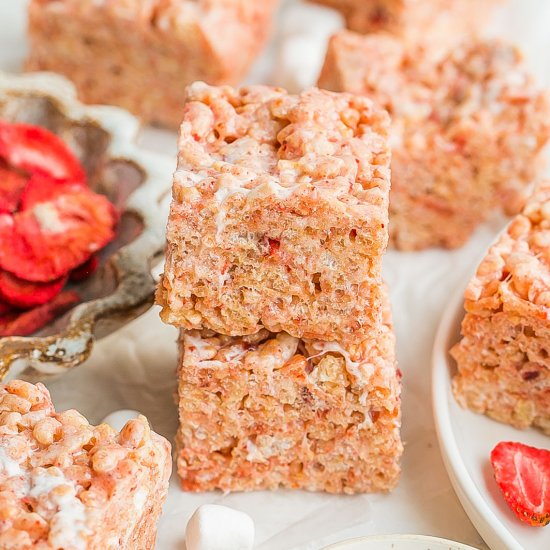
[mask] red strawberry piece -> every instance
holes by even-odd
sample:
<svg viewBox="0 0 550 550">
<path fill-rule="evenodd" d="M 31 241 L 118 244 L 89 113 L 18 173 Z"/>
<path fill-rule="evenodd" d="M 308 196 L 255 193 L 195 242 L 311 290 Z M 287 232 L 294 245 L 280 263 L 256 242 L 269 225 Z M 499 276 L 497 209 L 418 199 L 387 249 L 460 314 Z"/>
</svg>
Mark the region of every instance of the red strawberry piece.
<svg viewBox="0 0 550 550">
<path fill-rule="evenodd" d="M 493 450 L 491 454 L 491 463 L 493 467 L 496 481 L 502 492 L 507 503 L 520 520 L 532 526 L 542 527 L 550 523 L 550 451 L 512 442 L 501 442 Z"/>
<path fill-rule="evenodd" d="M 92 254 L 103 247 L 114 238 L 114 228 L 117 216 L 113 206 L 106 197 L 97 194 L 86 188 L 68 190 L 51 201 L 37 204 L 31 208 L 12 215 L 0 215 L 0 267 L 22 279 L 34 282 L 50 282 L 65 276 L 68 272 L 80 265 Z"/>
<path fill-rule="evenodd" d="M 15 310 L 11 310 L 4 313 L 0 314 L 0 338 L 6 336 L 13 336 L 15 335 L 12 330 L 12 325 L 17 319 L 21 312 L 16 312 Z"/>
<path fill-rule="evenodd" d="M 13 309 L 13 307 L 9 304 L 0 300 L 0 316 L 2 316 L 12 311 Z"/>
<path fill-rule="evenodd" d="M 70 291 L 59 293 L 52 301 L 22 313 L 10 313 L 0 316 L 0 337 L 13 336 L 27 336 L 36 332 L 58 317 L 70 310 L 75 305 L 80 301 L 80 297 L 76 292 Z"/>
<path fill-rule="evenodd" d="M 73 270 L 70 274 L 70 280 L 74 282 L 79 282 L 84 280 L 88 278 L 96 271 L 99 266 L 99 259 L 94 255 L 89 258 L 89 259 L 79 266 Z"/>
<path fill-rule="evenodd" d="M 27 178 L 20 174 L 4 167 L 0 166 L 0 213 L 6 212 L 10 213 L 15 211 L 18 207 L 21 195 L 27 182 Z"/>
<path fill-rule="evenodd" d="M 85 173 L 79 161 L 65 143 L 56 135 L 42 127 L 23 124 L 13 124 L 0 120 L 0 157 L 12 167 L 20 169 L 32 174 L 41 173 L 57 179 L 66 179 L 84 183 L 86 179 Z"/>
<path fill-rule="evenodd" d="M 67 276 L 54 281 L 46 283 L 35 283 L 26 281 L 15 276 L 6 271 L 0 270 L 0 299 L 16 307 L 25 309 L 46 303 L 60 293 L 67 280 Z"/>
<path fill-rule="evenodd" d="M 68 180 L 57 180 L 42 174 L 34 174 L 28 180 L 21 195 L 19 209 L 24 210 L 30 209 L 37 204 L 50 201 L 54 199 L 58 196 L 67 192 L 82 190 L 82 184 Z"/>
</svg>

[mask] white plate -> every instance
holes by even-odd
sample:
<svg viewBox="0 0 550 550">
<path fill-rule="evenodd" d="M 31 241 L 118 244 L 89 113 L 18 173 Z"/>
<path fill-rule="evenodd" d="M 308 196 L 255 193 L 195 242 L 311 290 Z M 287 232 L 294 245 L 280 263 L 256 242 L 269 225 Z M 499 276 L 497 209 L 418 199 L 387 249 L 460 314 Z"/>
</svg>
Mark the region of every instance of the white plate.
<svg viewBox="0 0 550 550">
<path fill-rule="evenodd" d="M 382 536 L 364 537 L 353 539 L 332 545 L 328 546 L 323 550 L 475 550 L 473 547 L 464 545 L 460 543 L 444 539 L 427 536 L 417 535 L 384 535 Z"/>
<path fill-rule="evenodd" d="M 481 535 L 492 550 L 548 550 L 550 546 L 550 528 L 533 528 L 520 522 L 506 504 L 494 480 L 489 458 L 491 451 L 499 441 L 517 441 L 537 447 L 550 447 L 550 438 L 535 430 L 521 431 L 461 408 L 456 402 L 451 391 L 451 379 L 457 367 L 447 351 L 459 340 L 461 323 L 463 316 L 463 293 L 461 289 L 450 301 L 442 318 L 436 337 L 433 350 L 432 394 L 435 422 L 443 460 L 454 488 L 465 510 Z"/>
</svg>

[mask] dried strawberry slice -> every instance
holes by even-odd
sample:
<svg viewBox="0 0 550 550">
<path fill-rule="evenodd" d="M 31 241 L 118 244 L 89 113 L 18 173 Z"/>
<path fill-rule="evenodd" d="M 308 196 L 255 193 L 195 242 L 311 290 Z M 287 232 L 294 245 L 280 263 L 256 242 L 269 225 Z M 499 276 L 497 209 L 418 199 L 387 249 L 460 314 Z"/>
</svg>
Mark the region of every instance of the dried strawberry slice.
<svg viewBox="0 0 550 550">
<path fill-rule="evenodd" d="M 92 255 L 89 259 L 79 266 L 74 269 L 70 274 L 70 280 L 74 282 L 79 282 L 84 280 L 88 278 L 96 271 L 99 266 L 99 260 L 96 255 Z"/>
<path fill-rule="evenodd" d="M 12 215 L 0 215 L 0 268 L 28 281 L 39 282 L 49 282 L 63 277 L 71 270 L 80 265 L 92 254 L 103 247 L 113 239 L 117 216 L 113 206 L 104 196 L 95 193 L 86 188 L 77 188 L 66 192 L 47 202 L 37 204 L 31 208 Z"/>
<path fill-rule="evenodd" d="M 23 308 L 30 308 L 48 302 L 60 293 L 67 280 L 67 276 L 54 281 L 46 283 L 35 283 L 26 281 L 15 276 L 6 271 L 0 270 L 0 299 L 16 307 Z"/>
<path fill-rule="evenodd" d="M 14 124 L 0 120 L 0 155 L 10 166 L 26 171 L 31 174 L 41 173 L 57 179 L 66 179 L 84 183 L 86 179 L 85 173 L 80 163 L 70 149 L 59 137 L 42 127 L 23 124 Z"/>
<path fill-rule="evenodd" d="M 491 454 L 491 461 L 494 471 L 496 481 L 500 488 L 508 505 L 520 520 L 532 526 L 542 527 L 550 523 L 550 451 L 512 442 L 501 442 L 493 450 Z"/>
<path fill-rule="evenodd" d="M 8 336 L 12 336 L 16 335 L 11 328 L 13 324 L 17 319 L 20 313 L 13 310 L 0 314 L 0 337 Z"/>
<path fill-rule="evenodd" d="M 4 167 L 0 166 L 0 213 L 6 212 L 10 213 L 15 211 L 18 207 L 21 196 L 27 182 L 27 178 L 20 174 Z"/>
<path fill-rule="evenodd" d="M 57 180 L 42 174 L 34 174 L 28 180 L 21 195 L 19 207 L 20 210 L 26 210 L 33 207 L 37 204 L 50 201 L 54 199 L 59 195 L 75 190 L 76 191 L 81 190 L 84 184 L 67 180 Z"/>
<path fill-rule="evenodd" d="M 9 304 L 0 300 L 0 316 L 2 316 L 13 311 L 13 307 Z"/>
<path fill-rule="evenodd" d="M 0 337 L 13 336 L 27 336 L 36 332 L 61 315 L 65 313 L 82 300 L 75 291 L 67 291 L 59 294 L 51 301 L 35 308 L 21 313 L 8 313 L 0 316 Z"/>
</svg>

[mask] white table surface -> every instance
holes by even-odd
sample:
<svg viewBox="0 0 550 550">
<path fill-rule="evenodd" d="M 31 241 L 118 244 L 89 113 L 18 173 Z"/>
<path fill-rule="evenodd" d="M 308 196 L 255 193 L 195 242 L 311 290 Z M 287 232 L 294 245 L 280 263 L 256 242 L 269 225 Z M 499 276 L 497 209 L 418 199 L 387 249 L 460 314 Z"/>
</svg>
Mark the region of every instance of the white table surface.
<svg viewBox="0 0 550 550">
<path fill-rule="evenodd" d="M 482 549 L 487 548 L 459 504 L 443 466 L 436 441 L 430 398 L 430 357 L 433 338 L 442 311 L 453 289 L 464 281 L 473 263 L 503 223 L 496 220 L 480 229 L 465 248 L 451 252 L 434 250 L 418 253 L 388 253 L 385 263 L 386 278 L 390 285 L 398 343 L 398 357 L 403 374 L 403 437 L 405 444 L 402 479 L 398 488 L 390 495 L 344 497 L 286 491 L 223 495 L 219 494 L 190 495 L 179 491 L 175 477 L 160 525 L 157 549 L 162 550 L 183 550 L 185 522 L 197 506 L 207 502 L 223 503 L 250 513 L 256 522 L 256 550 L 316 549 L 331 542 L 367 534 L 402 533 L 428 534 L 457 540 Z M 156 308 L 123 329 L 98 343 L 88 363 L 48 385 L 58 409 L 77 408 L 95 423 L 114 410 L 126 408 L 139 410 L 148 416 L 156 430 L 172 440 L 176 425 L 176 412 L 173 400 L 176 360 L 175 329 L 161 324 Z M 313 83 L 323 52 L 326 35 L 339 25 L 337 18 L 318 8 L 298 5 L 298 0 L 289 0 L 280 18 L 283 28 L 256 66 L 249 80 L 294 85 Z M 532 68 L 543 82 L 550 84 L 550 3 L 546 0 L 511 0 L 497 19 L 494 32 L 505 34 L 522 45 Z M 0 0 L 0 70 L 20 71 L 26 50 L 24 0 Z M 171 153 L 175 151 L 175 135 L 159 130 L 145 130 L 142 137 L 143 144 L 157 151 Z M 289 44 L 296 46 L 299 52 L 288 57 Z"/>
</svg>

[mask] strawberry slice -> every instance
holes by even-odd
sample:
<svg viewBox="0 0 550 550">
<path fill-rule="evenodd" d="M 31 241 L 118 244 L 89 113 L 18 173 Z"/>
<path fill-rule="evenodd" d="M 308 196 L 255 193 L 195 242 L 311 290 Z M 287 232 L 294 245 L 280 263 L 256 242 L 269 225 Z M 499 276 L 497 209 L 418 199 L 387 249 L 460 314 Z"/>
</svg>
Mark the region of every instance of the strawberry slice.
<svg viewBox="0 0 550 550">
<path fill-rule="evenodd" d="M 0 316 L 2 316 L 13 311 L 13 307 L 9 304 L 0 300 Z"/>
<path fill-rule="evenodd" d="M 13 306 L 25 309 L 44 304 L 52 299 L 60 293 L 67 280 L 67 276 L 47 283 L 34 283 L 26 281 L 15 276 L 4 270 L 0 270 L 0 299 Z"/>
<path fill-rule="evenodd" d="M 95 252 L 102 248 L 115 237 L 114 229 L 117 217 L 114 207 L 105 196 L 99 195 L 84 187 L 76 189 L 68 189 L 62 194 L 49 201 L 36 204 L 31 208 L 11 215 L 0 215 L 0 268 L 5 270 L 22 279 L 34 282 L 50 282 L 65 276 L 68 272 L 80 265 Z"/>
<path fill-rule="evenodd" d="M 550 450 L 539 449 L 515 442 L 501 442 L 493 450 L 491 454 L 491 463 L 493 467 L 496 481 L 500 488 L 508 505 L 520 520 L 532 526 L 541 527 L 550 524 Z"/>
<path fill-rule="evenodd" d="M 83 183 L 86 179 L 85 173 L 80 163 L 70 149 L 59 137 L 42 127 L 23 124 L 14 124 L 0 120 L 0 157 L 11 167 L 26 171 L 30 174 L 41 173 L 56 179 L 66 179 Z"/>
<path fill-rule="evenodd" d="M 61 315 L 68 311 L 82 299 L 76 292 L 70 291 L 59 293 L 52 301 L 22 313 L 13 312 L 0 315 L 0 337 L 13 336 L 27 336 L 36 332 Z"/>
<path fill-rule="evenodd" d="M 13 324 L 21 313 L 11 310 L 0 314 L 0 338 L 7 336 L 13 336 L 18 335 L 14 333 L 12 328 Z"/>
<path fill-rule="evenodd" d="M 50 201 L 54 199 L 59 195 L 69 192 L 81 190 L 83 186 L 82 183 L 76 182 L 69 180 L 57 180 L 42 174 L 34 174 L 29 179 L 24 188 L 20 199 L 19 210 L 26 210 L 32 208 L 37 204 Z"/>
<path fill-rule="evenodd" d="M 0 165 L 0 213 L 6 212 L 10 213 L 17 210 L 21 196 L 27 182 L 27 178 L 20 174 L 4 167 Z"/>
<path fill-rule="evenodd" d="M 91 257 L 82 264 L 74 269 L 70 274 L 70 280 L 73 282 L 80 282 L 90 277 L 96 271 L 99 266 L 99 260 L 96 255 L 92 255 Z"/>
</svg>

